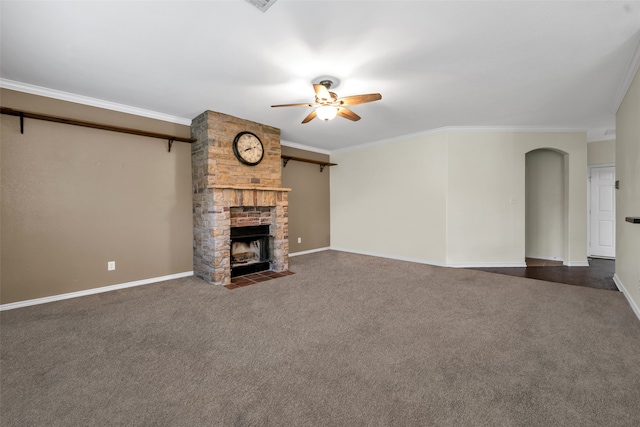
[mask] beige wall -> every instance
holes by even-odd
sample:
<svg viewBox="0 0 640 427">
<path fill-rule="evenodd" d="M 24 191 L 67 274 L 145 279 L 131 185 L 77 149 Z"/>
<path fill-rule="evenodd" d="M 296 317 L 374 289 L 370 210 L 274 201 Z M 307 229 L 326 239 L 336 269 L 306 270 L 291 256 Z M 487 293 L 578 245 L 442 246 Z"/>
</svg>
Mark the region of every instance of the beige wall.
<svg viewBox="0 0 640 427">
<path fill-rule="evenodd" d="M 330 247 L 330 177 L 333 167 L 326 167 L 321 173 L 319 165 L 291 160 L 282 170 L 282 187 L 293 189 L 289 194 L 289 252 L 294 253 Z M 329 156 L 325 154 L 289 147 L 282 145 L 282 154 L 319 161 L 329 162 Z M 298 238 L 301 238 L 301 243 L 298 243 Z"/>
<path fill-rule="evenodd" d="M 564 253 L 563 241 L 564 233 L 564 159 L 562 154 L 551 150 L 535 150 L 526 154 L 525 177 L 525 256 L 533 258 L 555 260 L 562 260 Z"/>
<path fill-rule="evenodd" d="M 520 265 L 524 260 L 524 153 L 520 162 L 513 164 L 516 155 L 515 142 L 511 134 L 475 133 L 450 133 L 449 138 L 447 229 L 447 264 L 454 265 L 492 264 L 511 265 Z M 522 187 L 518 179 L 518 172 L 522 172 Z"/>
<path fill-rule="evenodd" d="M 633 224 L 625 221 L 625 217 L 640 217 L 640 71 L 635 77 L 616 115 L 616 177 L 620 182 L 620 188 L 616 193 L 616 277 L 623 286 L 635 306 L 636 313 L 640 318 L 640 224 Z"/>
<path fill-rule="evenodd" d="M 332 215 L 331 232 L 332 246 L 343 249 L 455 266 L 492 265 L 523 265 L 525 252 L 525 154 L 535 149 L 548 148 L 566 153 L 564 166 L 566 181 L 564 251 L 563 258 L 568 265 L 584 265 L 586 261 L 586 133 L 450 132 L 434 135 L 413 137 L 401 142 L 336 153 L 331 159 L 340 165 L 332 170 L 331 191 Z"/>
<path fill-rule="evenodd" d="M 447 260 L 450 265 L 472 265 L 476 263 L 514 265 L 523 262 L 525 246 L 525 155 L 530 151 L 543 148 L 553 149 L 568 154 L 565 158 L 565 205 L 566 223 L 563 260 L 570 265 L 583 265 L 586 260 L 586 133 L 489 133 L 454 132 L 449 134 L 449 176 Z"/>
<path fill-rule="evenodd" d="M 339 165 L 332 168 L 331 183 L 331 247 L 346 250 L 438 264 L 444 264 L 446 255 L 446 199 L 447 190 L 446 173 L 447 154 L 446 134 L 425 136 L 391 144 L 338 153 L 331 156 L 333 162 Z"/>
<path fill-rule="evenodd" d="M 29 119 L 25 119 L 25 133 L 20 135 L 18 117 L 2 115 L 1 142 L 1 265 L 1 303 L 8 303 L 192 271 L 191 161 L 189 144 L 175 142 L 171 153 L 167 153 L 167 142 L 157 139 Z M 47 114 L 189 137 L 190 127 L 2 89 L 1 106 Z M 116 261 L 116 271 L 107 271 L 107 261 Z"/>
<path fill-rule="evenodd" d="M 615 164 L 616 148 L 616 140 L 610 140 L 606 141 L 591 142 L 587 144 L 587 159 L 588 165 L 593 165 L 604 164 L 611 165 Z"/>
</svg>

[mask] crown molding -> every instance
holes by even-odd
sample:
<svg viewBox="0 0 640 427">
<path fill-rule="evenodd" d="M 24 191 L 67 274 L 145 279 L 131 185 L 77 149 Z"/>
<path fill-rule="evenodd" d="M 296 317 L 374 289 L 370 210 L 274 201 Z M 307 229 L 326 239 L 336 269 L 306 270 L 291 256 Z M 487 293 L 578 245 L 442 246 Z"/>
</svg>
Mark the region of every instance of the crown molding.
<svg viewBox="0 0 640 427">
<path fill-rule="evenodd" d="M 617 112 L 633 80 L 638 72 L 640 68 L 640 39 L 639 39 L 635 49 L 634 53 L 631 57 L 624 76 L 620 84 L 613 101 L 613 113 Z"/>
<path fill-rule="evenodd" d="M 189 126 L 191 125 L 191 119 L 184 118 L 134 107 L 75 94 L 24 83 L 0 78 L 0 87 L 7 89 L 41 96 L 75 103 L 135 115 L 178 124 Z"/>
<path fill-rule="evenodd" d="M 612 127 L 597 128 L 592 128 L 588 130 L 587 135 L 587 142 L 597 142 L 607 140 L 615 140 L 615 124 L 612 130 Z"/>
<path fill-rule="evenodd" d="M 443 127 L 434 129 L 371 142 L 349 147 L 333 150 L 330 152 L 333 154 L 355 151 L 406 141 L 421 137 L 450 133 L 457 133 L 461 132 L 470 133 L 564 133 L 588 132 L 588 128 L 568 128 L 509 126 L 498 127 L 488 126 L 478 126 L 474 127 L 468 126 L 452 126 L 450 127 Z"/>
<path fill-rule="evenodd" d="M 281 145 L 292 148 L 299 149 L 307 151 L 314 152 L 322 154 L 329 155 L 331 154 L 331 151 L 314 147 L 296 143 L 288 141 L 282 140 L 280 141 Z"/>
</svg>

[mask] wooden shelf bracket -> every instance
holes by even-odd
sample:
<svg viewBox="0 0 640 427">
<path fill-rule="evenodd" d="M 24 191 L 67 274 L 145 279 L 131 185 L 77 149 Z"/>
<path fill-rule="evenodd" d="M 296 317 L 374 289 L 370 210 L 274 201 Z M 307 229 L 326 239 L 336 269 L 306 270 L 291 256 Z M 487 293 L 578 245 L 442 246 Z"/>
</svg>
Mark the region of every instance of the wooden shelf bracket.
<svg viewBox="0 0 640 427">
<path fill-rule="evenodd" d="M 283 167 L 286 167 L 287 163 L 291 160 L 315 164 L 319 165 L 320 169 L 320 172 L 324 172 L 323 171 L 326 166 L 335 166 L 338 164 L 326 162 L 308 159 L 297 157 L 285 155 L 281 155 L 282 163 Z"/>
</svg>

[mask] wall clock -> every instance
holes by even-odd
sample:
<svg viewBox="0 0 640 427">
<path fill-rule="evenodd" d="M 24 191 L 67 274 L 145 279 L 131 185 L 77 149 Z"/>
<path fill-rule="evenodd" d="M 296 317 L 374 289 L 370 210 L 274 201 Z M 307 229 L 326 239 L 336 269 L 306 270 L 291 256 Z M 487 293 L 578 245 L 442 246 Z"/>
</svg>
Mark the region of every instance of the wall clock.
<svg viewBox="0 0 640 427">
<path fill-rule="evenodd" d="M 237 134 L 233 142 L 233 151 L 238 160 L 243 163 L 250 166 L 254 166 L 258 164 L 262 161 L 264 154 L 264 148 L 260 139 L 255 134 L 245 131 Z"/>
</svg>

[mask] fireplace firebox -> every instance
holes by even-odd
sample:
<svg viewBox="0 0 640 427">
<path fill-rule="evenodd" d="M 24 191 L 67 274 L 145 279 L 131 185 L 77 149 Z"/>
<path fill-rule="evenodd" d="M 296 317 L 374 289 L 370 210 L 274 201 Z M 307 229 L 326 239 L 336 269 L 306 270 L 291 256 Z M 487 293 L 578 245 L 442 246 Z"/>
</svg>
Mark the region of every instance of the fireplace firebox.
<svg viewBox="0 0 640 427">
<path fill-rule="evenodd" d="M 256 226 L 232 227 L 230 231 L 231 243 L 231 277 L 235 277 L 270 269 L 269 252 L 269 241 L 270 237 L 269 233 L 270 225 L 260 225 Z"/>
</svg>

